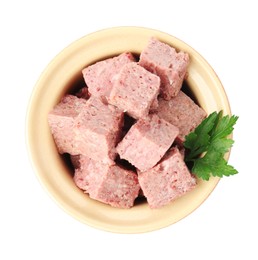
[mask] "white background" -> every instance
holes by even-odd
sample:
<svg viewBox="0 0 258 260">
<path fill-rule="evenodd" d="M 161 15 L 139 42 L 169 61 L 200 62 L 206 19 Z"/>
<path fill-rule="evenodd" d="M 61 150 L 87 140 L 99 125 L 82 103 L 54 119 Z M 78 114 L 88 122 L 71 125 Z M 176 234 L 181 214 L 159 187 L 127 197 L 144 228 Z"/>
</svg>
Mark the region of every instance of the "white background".
<svg viewBox="0 0 258 260">
<path fill-rule="evenodd" d="M 257 29 L 258 19 L 256 1 L 178 1 L 133 1 L 101 1 L 97 0 L 89 1 L 8 1 L 0 0 L 0 71 L 1 93 L 0 108 L 1 114 L 0 137 L 1 169 L 0 192 L 0 259 L 169 259 L 249 259 L 258 259 L 258 213 L 257 141 L 257 88 L 258 50 Z M 34 173 L 28 158 L 25 142 L 25 118 L 28 101 L 36 81 L 51 59 L 70 43 L 87 34 L 100 29 L 123 25 L 143 26 L 161 30 L 180 38 L 201 53 L 212 66 L 222 81 L 230 101 L 233 114 L 240 116 L 234 134 L 235 143 L 229 162 L 239 170 L 239 174 L 229 178 L 223 178 L 209 198 L 192 214 L 174 225 L 157 231 L 143 234 L 115 234 L 95 229 L 82 224 L 64 212 L 50 197 L 41 186 Z"/>
</svg>

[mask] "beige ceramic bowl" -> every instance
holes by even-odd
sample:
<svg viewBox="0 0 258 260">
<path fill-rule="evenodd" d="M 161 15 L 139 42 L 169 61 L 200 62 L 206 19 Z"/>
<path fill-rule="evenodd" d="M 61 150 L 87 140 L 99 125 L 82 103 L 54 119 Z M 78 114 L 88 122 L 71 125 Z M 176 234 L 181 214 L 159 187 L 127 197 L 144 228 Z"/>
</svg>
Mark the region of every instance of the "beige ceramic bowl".
<svg viewBox="0 0 258 260">
<path fill-rule="evenodd" d="M 187 83 L 198 102 L 207 113 L 223 109 L 225 114 L 230 114 L 230 107 L 222 85 L 215 73 L 206 61 L 192 48 L 178 39 L 168 34 L 151 29 L 135 27 L 119 27 L 99 31 L 86 36 L 73 43 L 56 56 L 52 62 L 48 65 L 38 81 L 32 94 L 28 110 L 26 127 L 28 150 L 36 173 L 42 184 L 64 210 L 85 224 L 108 231 L 124 233 L 137 233 L 155 230 L 173 224 L 186 216 L 196 209 L 209 195 L 215 187 L 219 180 L 218 178 L 211 178 L 208 182 L 199 180 L 197 188 L 170 204 L 160 209 L 150 209 L 146 203 L 139 203 L 131 209 L 118 209 L 93 200 L 76 187 L 72 178 L 72 174 L 63 157 L 59 155 L 52 138 L 47 120 L 48 113 L 59 101 L 64 94 L 79 86 L 82 79 L 81 70 L 86 66 L 100 60 L 117 55 L 123 52 L 132 52 L 138 55 L 146 45 L 151 36 L 157 37 L 158 39 L 190 54 L 191 62 L 188 71 Z"/>
</svg>

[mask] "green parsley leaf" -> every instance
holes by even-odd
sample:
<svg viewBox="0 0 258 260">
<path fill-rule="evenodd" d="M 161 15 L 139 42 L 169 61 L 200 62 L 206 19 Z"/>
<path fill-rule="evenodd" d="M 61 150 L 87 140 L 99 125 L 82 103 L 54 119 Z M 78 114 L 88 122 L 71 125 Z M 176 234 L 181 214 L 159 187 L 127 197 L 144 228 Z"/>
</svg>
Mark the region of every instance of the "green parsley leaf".
<svg viewBox="0 0 258 260">
<path fill-rule="evenodd" d="M 197 175 L 196 176 L 205 180 L 209 180 L 211 174 L 214 176 L 223 177 L 223 175 L 228 176 L 238 173 L 232 166 L 228 165 L 226 160 L 224 159 L 222 154 L 216 152 L 211 150 L 204 155 L 205 156 L 196 160 L 195 159 L 194 165 L 192 169 L 192 172 Z"/>
<path fill-rule="evenodd" d="M 231 166 L 230 166 L 224 158 L 225 153 L 229 151 L 235 141 L 227 137 L 233 132 L 233 127 L 238 120 L 238 116 L 231 116 L 227 115 L 223 117 L 222 115 L 222 111 L 218 112 L 220 113 L 214 112 L 205 119 L 202 122 L 194 131 L 187 135 L 185 139 L 184 146 L 188 152 L 185 158 L 186 162 L 191 169 L 190 169 L 196 176 L 205 180 L 209 180 L 210 176 L 218 176 L 218 177 L 234 175 L 239 172 Z M 199 156 L 204 153 L 202 157 Z M 192 165 L 192 168 L 189 166 Z"/>
<path fill-rule="evenodd" d="M 214 128 L 215 122 L 218 116 L 216 112 L 214 112 L 211 114 L 205 119 L 202 122 L 195 130 L 195 131 L 186 136 L 184 144 L 184 147 L 189 149 L 189 154 L 187 155 L 187 159 L 189 160 L 193 158 L 194 158 L 207 150 L 209 146 L 210 140 L 210 131 Z"/>
<path fill-rule="evenodd" d="M 232 146 L 234 142 L 232 139 L 228 139 L 224 138 L 226 139 L 216 139 L 212 141 L 212 149 L 218 153 L 222 153 L 223 155 L 227 152 L 229 151 L 229 150 Z"/>
</svg>

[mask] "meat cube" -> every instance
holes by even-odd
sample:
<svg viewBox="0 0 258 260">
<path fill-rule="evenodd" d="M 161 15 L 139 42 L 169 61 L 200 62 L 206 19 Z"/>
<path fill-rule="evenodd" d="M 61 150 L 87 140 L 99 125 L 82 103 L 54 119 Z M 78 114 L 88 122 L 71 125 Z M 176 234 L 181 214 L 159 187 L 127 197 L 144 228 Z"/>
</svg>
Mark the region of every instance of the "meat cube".
<svg viewBox="0 0 258 260">
<path fill-rule="evenodd" d="M 187 167 L 184 162 L 179 150 L 176 147 L 172 148 L 156 166 L 144 172 L 139 172 L 138 177 L 141 188 L 151 208 L 159 208 L 178 198 L 194 188 L 196 185 L 196 180 L 190 173 Z"/>
<path fill-rule="evenodd" d="M 206 116 L 206 112 L 201 108 L 189 97 L 184 93 L 181 90 L 177 96 L 168 101 L 163 99 L 159 99 L 159 105 L 157 110 L 157 114 L 162 118 L 179 128 L 179 134 L 177 140 L 181 145 L 185 140 L 185 136 L 195 129 L 202 121 Z"/>
<path fill-rule="evenodd" d="M 102 179 L 104 175 L 104 172 L 107 172 L 109 168 L 112 164 L 104 163 L 101 161 L 94 160 L 87 156 L 82 155 L 78 155 L 80 156 L 76 158 L 75 170 L 73 179 L 76 185 L 87 193 L 94 192 L 99 183 L 101 183 Z"/>
<path fill-rule="evenodd" d="M 76 136 L 76 141 L 79 145 L 78 146 L 78 153 L 92 158 L 96 160 L 102 160 L 105 162 L 109 162 L 115 159 L 116 153 L 115 147 L 119 140 L 123 123 L 123 112 L 119 110 L 113 106 L 104 104 L 101 99 L 91 96 L 76 119 L 74 123 L 74 127 Z"/>
<path fill-rule="evenodd" d="M 134 62 L 124 65 L 115 79 L 113 88 L 110 94 L 109 103 L 114 105 L 127 112 L 131 116 L 136 119 L 149 115 L 148 114 L 151 106 L 154 102 L 155 107 L 155 101 L 159 93 L 160 85 L 160 81 L 159 77 L 149 72 L 142 67 Z"/>
<path fill-rule="evenodd" d="M 119 72 L 122 66 L 130 62 L 135 61 L 134 56 L 130 53 L 123 53 L 118 56 L 100 61 L 90 66 L 89 66 L 82 70 L 82 73 L 85 81 L 88 87 L 90 93 L 94 96 L 103 96 L 108 97 L 113 86 L 113 80 L 118 72 Z"/>
<path fill-rule="evenodd" d="M 128 160 L 129 162 L 141 171 L 145 171 L 156 165 L 170 147 L 175 139 L 179 132 L 178 128 L 169 123 L 164 120 L 159 118 L 156 114 L 152 114 L 154 115 L 150 115 L 146 118 L 139 119 L 130 129 L 121 142 L 117 145 L 117 151 L 120 156 L 120 158 Z"/>
<path fill-rule="evenodd" d="M 123 208 L 129 208 L 133 206 L 135 200 L 139 193 L 140 188 L 137 175 L 135 172 L 124 169 L 122 167 L 115 165 L 110 165 L 99 161 L 95 161 L 85 156 L 81 156 L 80 163 L 80 168 L 75 170 L 74 180 L 77 186 L 81 189 L 88 193 L 91 198 L 95 199 L 104 203 L 109 204 L 114 207 Z"/>
<path fill-rule="evenodd" d="M 55 142 L 59 153 L 61 154 L 65 153 L 69 153 L 75 156 L 78 152 L 77 145 L 74 138 L 74 133 L 73 128 L 75 119 L 86 104 L 87 101 L 84 99 L 78 98 L 72 95 L 65 95 L 62 99 L 59 104 L 57 104 L 54 108 L 48 115 L 48 122 Z"/>
<path fill-rule="evenodd" d="M 187 68 L 189 61 L 189 55 L 186 53 L 181 51 L 177 53 L 175 49 L 167 44 L 163 43 L 152 37 L 149 41 L 148 45 L 142 52 L 140 56 L 139 64 L 151 72 L 159 76 L 161 80 L 161 94 L 164 99 L 169 100 L 173 97 L 177 95 L 182 86 L 183 81 L 186 74 Z"/>
</svg>

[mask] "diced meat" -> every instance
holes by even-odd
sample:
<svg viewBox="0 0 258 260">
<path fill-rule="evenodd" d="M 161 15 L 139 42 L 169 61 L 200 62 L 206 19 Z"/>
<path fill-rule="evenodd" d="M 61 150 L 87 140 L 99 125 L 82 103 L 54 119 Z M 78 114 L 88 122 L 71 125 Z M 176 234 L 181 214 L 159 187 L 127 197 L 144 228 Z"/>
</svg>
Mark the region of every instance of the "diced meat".
<svg viewBox="0 0 258 260">
<path fill-rule="evenodd" d="M 87 87 L 85 87 L 81 88 L 77 93 L 75 93 L 76 96 L 80 98 L 89 99 L 90 95 L 90 94 Z"/>
<path fill-rule="evenodd" d="M 155 38 L 152 37 L 149 41 L 148 45 L 142 52 L 140 56 L 139 64 L 151 72 L 159 76 L 161 80 L 161 94 L 164 99 L 168 100 L 177 95 L 182 86 L 183 81 L 186 74 L 187 68 L 189 61 L 189 55 L 183 51 L 178 52 L 172 47 L 167 44 L 161 42 Z"/>
<path fill-rule="evenodd" d="M 78 187 L 83 190 L 87 193 L 93 193 L 96 189 L 96 188 L 101 182 L 104 175 L 104 172 L 107 172 L 111 164 L 103 163 L 102 161 L 94 160 L 87 156 L 81 155 L 79 157 L 79 161 L 76 162 L 77 167 L 75 168 L 74 179 L 75 182 Z"/>
<path fill-rule="evenodd" d="M 144 172 L 139 172 L 138 177 L 140 185 L 147 200 L 151 208 L 159 208 L 178 198 L 194 188 L 196 185 L 196 180 L 190 173 L 182 158 L 182 156 L 177 148 L 172 148 L 168 153 L 155 167 Z"/>
<path fill-rule="evenodd" d="M 82 72 L 84 79 L 89 89 L 89 92 L 94 96 L 104 96 L 108 97 L 113 86 L 113 80 L 116 76 L 116 75 L 120 70 L 122 66 L 130 62 L 135 61 L 134 56 L 130 53 L 123 53 L 118 56 L 100 61 L 83 69 Z"/>
<path fill-rule="evenodd" d="M 131 116 L 136 119 L 149 115 L 148 114 L 151 106 L 157 97 L 159 93 L 160 85 L 160 78 L 157 76 L 149 72 L 134 62 L 125 64 L 116 77 L 114 85 L 110 94 L 109 103 L 113 104 L 121 109 L 126 112 Z"/>
<path fill-rule="evenodd" d="M 95 199 L 104 203 L 109 204 L 114 207 L 123 208 L 129 208 L 133 206 L 135 200 L 139 193 L 140 188 L 137 175 L 135 172 L 124 169 L 122 167 L 115 165 L 109 165 L 99 161 L 95 161 L 85 156 L 81 156 L 80 163 L 80 168 L 75 170 L 74 180 L 77 186 L 81 189 L 88 193 L 91 198 Z"/>
<path fill-rule="evenodd" d="M 60 102 L 48 115 L 48 122 L 59 153 L 67 153 L 64 158 L 69 160 L 69 166 L 74 169 L 74 183 L 91 198 L 118 208 L 128 208 L 132 207 L 136 198 L 147 200 L 151 208 L 159 208 L 167 204 L 193 189 L 196 185 L 196 180 L 189 171 L 184 161 L 185 151 L 183 145 L 186 135 L 195 129 L 206 116 L 205 112 L 189 97 L 180 90 L 186 76 L 189 59 L 188 54 L 181 51 L 177 52 L 174 48 L 152 37 L 148 45 L 141 54 L 138 63 L 131 53 L 123 53 L 115 57 L 100 61 L 83 69 L 82 72 L 85 83 L 78 82 L 73 88 L 80 90 L 72 95 L 65 95 Z"/>
<path fill-rule="evenodd" d="M 129 162 L 141 171 L 145 171 L 156 165 L 170 147 L 175 139 L 179 132 L 178 128 L 164 120 L 159 118 L 157 115 L 153 114 L 145 118 L 139 119 L 130 129 L 126 135 L 121 142 L 117 145 L 117 151 L 120 156 L 120 158 L 128 160 Z"/>
<path fill-rule="evenodd" d="M 111 161 L 115 159 L 116 153 L 115 147 L 119 140 L 121 134 L 121 130 L 123 123 L 123 112 L 119 110 L 113 106 L 104 104 L 100 98 L 95 97 L 91 96 L 76 119 L 74 123 L 74 127 L 76 135 L 76 142 L 79 144 L 78 147 L 79 152 L 78 153 L 89 157 L 96 160 L 102 160 L 105 162 Z"/>
<path fill-rule="evenodd" d="M 99 188 L 97 193 L 90 194 L 90 197 L 103 202 L 109 204 L 114 207 L 125 208 L 129 208 L 133 206 L 134 201 L 138 195 L 140 187 L 138 182 L 138 178 L 135 172 L 129 171 L 118 166 L 114 165 L 115 166 L 111 166 L 106 174 L 106 178 L 102 182 Z"/>
<path fill-rule="evenodd" d="M 73 129 L 75 119 L 86 104 L 87 101 L 84 99 L 78 98 L 72 95 L 65 95 L 62 99 L 60 103 L 56 105 L 52 111 L 48 115 L 48 120 L 51 131 L 58 150 L 59 154 L 68 153 L 74 155 L 78 154 L 77 144 L 74 138 L 74 134 Z"/>
<path fill-rule="evenodd" d="M 206 112 L 195 103 L 191 98 L 187 96 L 184 92 L 180 91 L 177 96 L 168 101 L 163 99 L 159 99 L 159 106 L 157 110 L 157 114 L 162 118 L 179 128 L 179 134 L 177 140 L 181 145 L 184 142 L 185 136 L 195 129 L 202 121 L 206 116 Z"/>
</svg>

